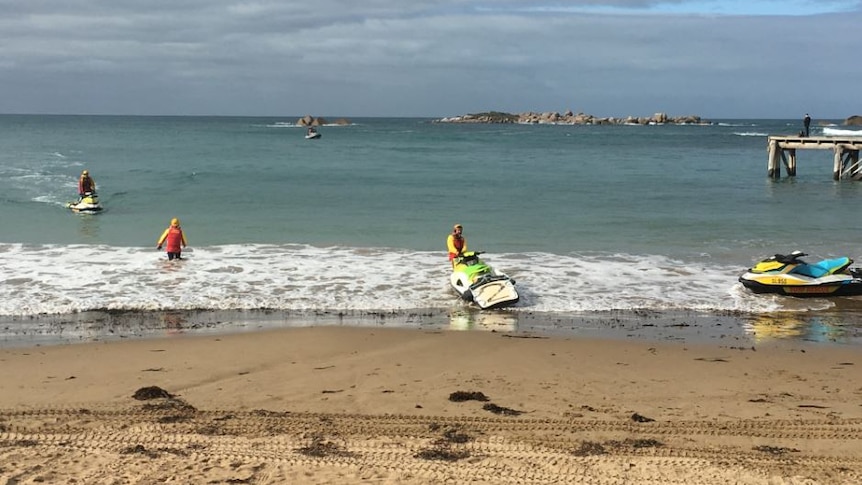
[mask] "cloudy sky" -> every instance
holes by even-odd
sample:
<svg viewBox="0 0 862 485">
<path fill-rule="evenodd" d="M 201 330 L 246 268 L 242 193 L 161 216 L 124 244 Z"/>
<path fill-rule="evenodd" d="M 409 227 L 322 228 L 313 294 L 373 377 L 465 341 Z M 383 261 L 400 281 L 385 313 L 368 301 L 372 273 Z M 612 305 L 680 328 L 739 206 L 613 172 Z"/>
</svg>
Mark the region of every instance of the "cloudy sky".
<svg viewBox="0 0 862 485">
<path fill-rule="evenodd" d="M 674 115 L 696 114 L 709 118 L 797 118 L 808 111 L 816 118 L 842 118 L 862 112 L 862 0 L 312 0 L 0 0 L 0 113 L 219 115 L 412 116 L 442 117 L 482 111 L 578 111 L 601 116 L 650 115 L 659 111 Z"/>
</svg>

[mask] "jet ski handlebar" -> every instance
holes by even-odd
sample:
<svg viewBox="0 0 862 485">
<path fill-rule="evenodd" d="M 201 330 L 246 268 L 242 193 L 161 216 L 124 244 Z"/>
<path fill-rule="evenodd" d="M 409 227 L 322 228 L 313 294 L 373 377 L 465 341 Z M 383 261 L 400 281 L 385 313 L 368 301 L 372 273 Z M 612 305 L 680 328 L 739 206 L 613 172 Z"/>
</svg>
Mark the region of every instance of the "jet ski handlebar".
<svg viewBox="0 0 862 485">
<path fill-rule="evenodd" d="M 807 254 L 797 250 L 798 251 L 794 251 L 788 255 L 776 254 L 771 258 L 783 264 L 792 264 L 802 262 L 798 259 L 800 258 L 807 255 Z"/>
<path fill-rule="evenodd" d="M 467 252 L 455 258 L 455 262 L 467 262 L 478 261 L 478 256 L 484 253 L 483 252 L 477 251 L 470 251 L 472 252 Z"/>
</svg>

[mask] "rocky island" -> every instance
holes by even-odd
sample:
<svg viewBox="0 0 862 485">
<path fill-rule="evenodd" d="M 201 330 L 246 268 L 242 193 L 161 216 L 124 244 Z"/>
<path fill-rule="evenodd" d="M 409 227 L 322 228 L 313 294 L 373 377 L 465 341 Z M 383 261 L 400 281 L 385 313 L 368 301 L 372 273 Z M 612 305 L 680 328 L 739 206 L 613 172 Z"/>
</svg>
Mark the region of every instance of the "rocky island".
<svg viewBox="0 0 862 485">
<path fill-rule="evenodd" d="M 296 124 L 303 127 L 316 126 L 323 126 L 331 124 L 343 126 L 351 124 L 350 120 L 344 118 L 340 118 L 331 123 L 325 119 L 321 117 L 315 117 L 311 115 L 307 115 L 297 120 Z"/>
<path fill-rule="evenodd" d="M 669 117 L 666 113 L 656 113 L 649 117 L 640 117 L 630 116 L 618 118 L 614 117 L 597 117 L 593 115 L 581 113 L 576 114 L 569 110 L 562 114 L 558 112 L 546 112 L 542 113 L 528 112 L 516 114 L 495 111 L 464 115 L 436 120 L 441 123 L 500 123 L 523 124 L 558 124 L 581 125 L 646 125 L 669 124 L 683 124 L 708 125 L 713 123 L 694 115 Z"/>
</svg>

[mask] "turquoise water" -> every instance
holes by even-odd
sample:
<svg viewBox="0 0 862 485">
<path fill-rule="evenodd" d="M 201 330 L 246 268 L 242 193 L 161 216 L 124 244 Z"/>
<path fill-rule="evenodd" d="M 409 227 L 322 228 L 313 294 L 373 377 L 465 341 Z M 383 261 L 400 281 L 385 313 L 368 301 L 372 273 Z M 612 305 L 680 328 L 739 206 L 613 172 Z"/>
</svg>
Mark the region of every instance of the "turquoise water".
<svg viewBox="0 0 862 485">
<path fill-rule="evenodd" d="M 463 223 L 471 249 L 486 251 L 489 262 L 517 278 L 523 297 L 515 311 L 558 313 L 626 309 L 762 312 L 857 310 L 857 298 L 806 301 L 749 295 L 735 280 L 741 270 L 766 255 L 800 249 L 815 257 L 861 256 L 856 208 L 862 197 L 862 183 L 832 180 L 831 151 L 800 151 L 797 178 L 767 179 L 766 135 L 797 133 L 799 120 L 721 120 L 710 126 L 590 126 L 441 124 L 429 119 L 352 119 L 350 125 L 321 127 L 322 139 L 304 140 L 304 129 L 294 125 L 297 118 L 46 116 L 0 115 L 0 174 L 3 274 L 1 315 L 67 313 L 98 309 L 273 308 L 284 310 L 400 310 L 459 307 L 446 284 L 445 238 L 454 222 Z M 154 243 L 172 217 L 180 218 L 191 246 L 183 267 L 166 266 Z M 76 178 L 84 167 L 93 174 L 105 211 L 97 216 L 72 215 L 63 205 L 75 197 Z M 69 286 L 84 273 L 103 283 L 81 291 Z"/>
<path fill-rule="evenodd" d="M 148 245 L 173 216 L 180 217 L 197 246 L 242 243 L 298 243 L 439 250 L 453 222 L 463 222 L 470 241 L 492 251 L 539 251 L 563 254 L 573 251 L 606 250 L 688 257 L 719 253 L 755 257 L 777 244 L 807 247 L 812 251 L 854 251 L 856 234 L 846 218 L 862 192 L 862 184 L 831 181 L 831 151 L 801 152 L 798 177 L 774 182 L 767 179 L 765 134 L 792 131 L 794 121 L 729 120 L 718 126 L 592 126 L 454 125 L 419 119 L 355 119 L 353 125 L 324 127 L 322 140 L 304 140 L 303 129 L 290 125 L 295 118 L 196 118 L 49 116 L 1 116 L 3 221 L 27 221 L 3 236 L 4 242 Z M 57 208 L 74 197 L 76 178 L 82 168 L 91 169 L 107 212 L 86 223 Z"/>
</svg>

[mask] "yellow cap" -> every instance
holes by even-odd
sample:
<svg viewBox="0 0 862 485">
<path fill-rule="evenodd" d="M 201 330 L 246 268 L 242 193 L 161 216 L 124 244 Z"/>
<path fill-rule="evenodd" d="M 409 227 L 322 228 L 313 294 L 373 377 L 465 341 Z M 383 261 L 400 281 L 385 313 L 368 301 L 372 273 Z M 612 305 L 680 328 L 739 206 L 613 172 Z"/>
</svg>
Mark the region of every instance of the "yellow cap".
<svg viewBox="0 0 862 485">
<path fill-rule="evenodd" d="M 464 227 L 460 224 L 455 224 L 453 227 L 453 229 L 463 228 Z"/>
<path fill-rule="evenodd" d="M 82 173 L 82 175 L 88 175 L 88 170 L 83 170 Z"/>
<path fill-rule="evenodd" d="M 171 226 L 179 226 L 180 224 L 180 222 L 178 218 L 173 218 L 171 221 Z"/>
</svg>

